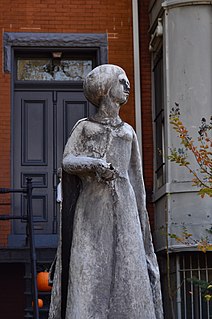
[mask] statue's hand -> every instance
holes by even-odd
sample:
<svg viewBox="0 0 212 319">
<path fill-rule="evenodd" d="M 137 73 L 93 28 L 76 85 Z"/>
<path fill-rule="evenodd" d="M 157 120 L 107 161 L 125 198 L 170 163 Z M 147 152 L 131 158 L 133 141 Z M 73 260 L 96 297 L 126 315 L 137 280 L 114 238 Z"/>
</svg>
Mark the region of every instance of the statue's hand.
<svg viewBox="0 0 212 319">
<path fill-rule="evenodd" d="M 113 165 L 109 163 L 105 163 L 105 164 L 100 166 L 98 169 L 97 174 L 102 180 L 108 181 L 115 180 L 113 179 L 117 178 L 118 174 L 117 170 L 112 166 Z"/>
</svg>

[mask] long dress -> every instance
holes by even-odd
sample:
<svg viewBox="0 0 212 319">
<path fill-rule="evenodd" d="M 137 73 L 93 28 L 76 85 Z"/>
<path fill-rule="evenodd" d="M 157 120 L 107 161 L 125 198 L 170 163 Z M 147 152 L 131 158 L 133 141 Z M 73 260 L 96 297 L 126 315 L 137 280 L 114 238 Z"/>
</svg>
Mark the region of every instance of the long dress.
<svg viewBox="0 0 212 319">
<path fill-rule="evenodd" d="M 74 174 L 80 177 L 82 184 L 75 209 L 69 267 L 67 298 L 65 314 L 65 319 L 161 319 L 163 316 L 158 265 L 153 248 L 145 202 L 145 192 L 143 180 L 141 163 L 136 135 L 132 127 L 123 122 L 115 127 L 87 120 L 81 120 L 75 127 L 68 141 L 64 151 L 63 168 L 69 174 Z M 61 304 L 60 295 L 60 280 L 58 275 L 61 271 L 61 250 L 59 250 L 50 310 L 49 319 L 60 319 Z M 115 179 L 109 181 L 102 179 L 100 172 L 103 160 L 110 164 L 116 169 L 117 175 Z"/>
</svg>

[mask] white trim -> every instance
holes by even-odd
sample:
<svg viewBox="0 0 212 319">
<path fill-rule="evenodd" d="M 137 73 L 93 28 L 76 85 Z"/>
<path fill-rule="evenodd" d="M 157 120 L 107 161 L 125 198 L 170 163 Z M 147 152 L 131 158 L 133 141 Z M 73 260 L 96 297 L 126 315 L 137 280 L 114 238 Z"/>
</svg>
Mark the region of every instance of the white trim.
<svg viewBox="0 0 212 319">
<path fill-rule="evenodd" d="M 134 81 L 135 103 L 135 114 L 136 130 L 141 156 L 142 158 L 142 134 L 141 113 L 141 94 L 140 73 L 140 62 L 139 41 L 139 33 L 138 12 L 138 4 L 137 0 L 132 0 L 132 4 L 133 24 L 133 42 L 134 64 Z"/>
</svg>

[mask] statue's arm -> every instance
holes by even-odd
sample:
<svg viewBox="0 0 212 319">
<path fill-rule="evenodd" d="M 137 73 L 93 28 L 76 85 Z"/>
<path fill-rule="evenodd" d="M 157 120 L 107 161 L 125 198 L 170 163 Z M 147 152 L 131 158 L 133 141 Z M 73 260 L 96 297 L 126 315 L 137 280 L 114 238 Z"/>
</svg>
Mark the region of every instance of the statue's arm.
<svg viewBox="0 0 212 319">
<path fill-rule="evenodd" d="M 116 174 L 115 170 L 110 163 L 107 163 L 105 159 L 87 156 L 88 150 L 86 150 L 85 146 L 82 146 L 87 138 L 83 133 L 83 128 L 84 122 L 80 122 L 75 127 L 70 136 L 65 148 L 63 157 L 62 166 L 67 173 L 76 175 L 81 176 L 89 175 L 105 180 L 110 180 L 115 178 Z"/>
<path fill-rule="evenodd" d="M 63 159 L 62 165 L 64 170 L 68 173 L 72 174 L 81 175 L 85 175 L 91 173 L 97 173 L 101 174 L 106 170 L 111 170 L 111 168 L 110 163 L 108 163 L 104 160 L 80 155 L 76 156 L 72 154 L 67 154 Z"/>
</svg>

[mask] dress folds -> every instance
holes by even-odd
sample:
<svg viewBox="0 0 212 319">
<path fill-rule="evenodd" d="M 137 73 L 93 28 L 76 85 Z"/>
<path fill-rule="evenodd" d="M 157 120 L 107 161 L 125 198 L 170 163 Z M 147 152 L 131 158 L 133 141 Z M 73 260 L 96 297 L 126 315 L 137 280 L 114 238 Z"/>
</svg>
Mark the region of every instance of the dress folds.
<svg viewBox="0 0 212 319">
<path fill-rule="evenodd" d="M 50 308 L 49 319 L 163 319 L 160 285 L 160 279 L 157 261 L 152 242 L 146 205 L 145 191 L 142 173 L 142 168 L 136 134 L 131 126 L 123 122 L 116 127 L 85 119 L 77 123 L 70 136 L 64 151 L 62 185 L 63 194 L 61 230 L 54 275 L 54 281 Z M 114 171 L 114 179 L 102 179 L 101 171 L 106 162 Z"/>
</svg>

